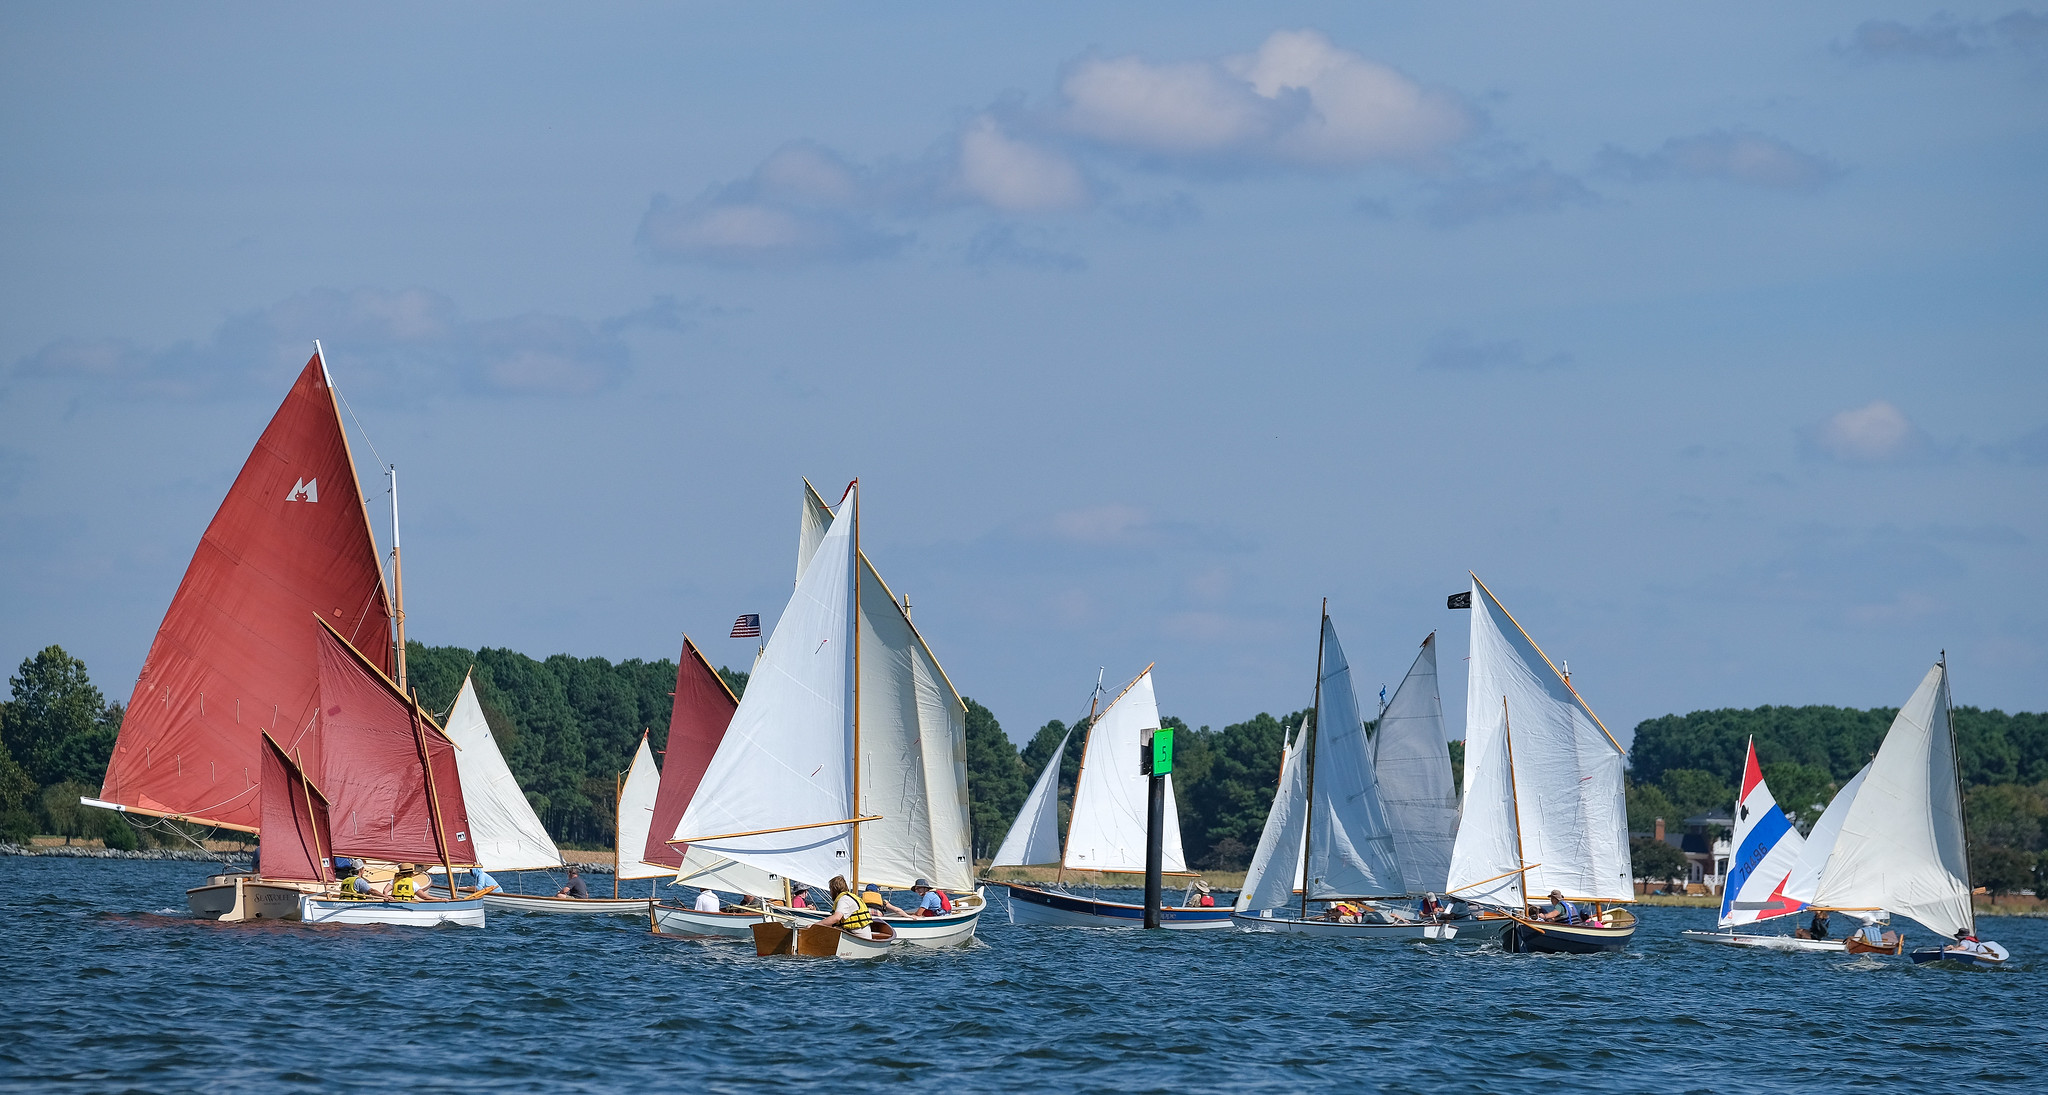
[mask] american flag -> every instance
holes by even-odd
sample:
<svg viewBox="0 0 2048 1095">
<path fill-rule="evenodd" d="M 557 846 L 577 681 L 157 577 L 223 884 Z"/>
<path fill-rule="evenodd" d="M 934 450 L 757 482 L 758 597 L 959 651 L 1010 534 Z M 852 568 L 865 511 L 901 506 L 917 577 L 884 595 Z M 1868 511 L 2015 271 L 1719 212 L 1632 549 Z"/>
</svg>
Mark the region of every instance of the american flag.
<svg viewBox="0 0 2048 1095">
<path fill-rule="evenodd" d="M 761 633 L 760 614 L 743 614 L 737 618 L 729 637 L 734 638 L 760 637 Z"/>
</svg>

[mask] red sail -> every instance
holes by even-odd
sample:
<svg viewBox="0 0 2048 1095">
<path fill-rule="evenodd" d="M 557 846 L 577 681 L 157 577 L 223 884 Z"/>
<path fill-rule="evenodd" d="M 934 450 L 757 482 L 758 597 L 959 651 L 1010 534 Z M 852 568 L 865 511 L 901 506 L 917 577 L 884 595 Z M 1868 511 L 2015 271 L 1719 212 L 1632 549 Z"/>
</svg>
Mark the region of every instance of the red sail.
<svg viewBox="0 0 2048 1095">
<path fill-rule="evenodd" d="M 256 789 L 262 762 L 259 735 L 266 729 L 289 746 L 308 730 L 317 706 L 316 633 L 308 618 L 318 614 L 388 671 L 391 664 L 390 615 L 375 545 L 333 395 L 317 354 L 307 365 L 263 433 L 201 540 L 149 652 L 126 713 L 100 794 L 121 805 L 246 828 L 257 827 L 261 809 Z"/>
<path fill-rule="evenodd" d="M 262 748 L 261 791 L 260 871 L 263 878 L 292 881 L 326 882 L 334 880 L 330 857 L 332 843 L 327 800 L 268 733 L 260 734 Z"/>
<path fill-rule="evenodd" d="M 435 863 L 445 856 L 458 867 L 476 865 L 452 742 L 381 673 L 330 628 L 307 625 L 318 633 L 319 730 L 303 739 L 300 753 L 305 769 L 319 772 L 321 785 L 328 793 L 336 854 L 402 862 Z M 432 762 L 433 782 L 430 789 L 422 753 Z"/>
<path fill-rule="evenodd" d="M 680 868 L 685 847 L 666 843 L 672 837 L 724 734 L 739 702 L 694 644 L 686 637 L 679 664 L 667 744 L 644 857 L 646 862 Z"/>
</svg>

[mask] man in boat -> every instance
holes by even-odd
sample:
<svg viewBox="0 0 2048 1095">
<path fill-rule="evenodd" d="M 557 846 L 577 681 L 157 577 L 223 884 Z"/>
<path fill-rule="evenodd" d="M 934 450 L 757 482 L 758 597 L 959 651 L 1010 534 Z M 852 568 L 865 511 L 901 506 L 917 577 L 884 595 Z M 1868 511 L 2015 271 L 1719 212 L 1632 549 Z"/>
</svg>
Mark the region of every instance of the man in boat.
<svg viewBox="0 0 2048 1095">
<path fill-rule="evenodd" d="M 1422 919 L 1428 921 L 1434 921 L 1442 915 L 1442 909 L 1437 900 L 1437 895 L 1433 892 L 1427 892 L 1421 904 L 1419 912 Z"/>
<path fill-rule="evenodd" d="M 1550 908 L 1540 911 L 1530 910 L 1533 919 L 1574 924 L 1579 922 L 1580 914 L 1576 906 L 1563 897 L 1561 890 L 1553 889 L 1548 896 Z"/>
<path fill-rule="evenodd" d="M 1212 891 L 1208 884 L 1200 879 L 1195 879 L 1190 888 L 1189 907 L 1215 907 L 1215 901 Z"/>
<path fill-rule="evenodd" d="M 581 877 L 577 868 L 569 867 L 567 873 L 567 883 L 557 891 L 556 897 L 568 897 L 578 899 L 588 900 L 590 896 L 587 886 Z"/>
<path fill-rule="evenodd" d="M 843 876 L 834 876 L 829 883 L 832 902 L 832 913 L 819 922 L 821 926 L 838 926 L 864 939 L 871 939 L 874 916 L 866 904 L 853 892 Z"/>
<path fill-rule="evenodd" d="M 1993 955 L 1993 951 L 1967 929 L 1959 929 L 1955 934 L 1955 942 L 1944 947 L 1944 952 L 1954 952 L 1969 955 Z"/>
<path fill-rule="evenodd" d="M 694 911 L 716 913 L 722 912 L 723 904 L 721 898 L 717 893 L 707 888 L 700 891 L 694 903 Z"/>
<path fill-rule="evenodd" d="M 1815 909 L 1808 926 L 1804 928 L 1795 929 L 1795 938 L 1818 940 L 1826 940 L 1830 937 L 1829 930 L 1829 912 L 1824 909 Z"/>
<path fill-rule="evenodd" d="M 415 900 L 419 892 L 426 889 L 416 877 L 417 866 L 410 864 L 401 864 L 399 871 L 394 877 L 391 884 L 390 899 L 394 901 L 410 901 Z"/>
<path fill-rule="evenodd" d="M 1883 930 L 1876 915 L 1867 913 L 1862 915 L 1860 926 L 1854 934 L 1869 946 L 1892 950 L 1897 950 L 1900 937 L 1899 932 Z"/>
<path fill-rule="evenodd" d="M 864 886 L 859 895 L 863 903 L 868 906 L 870 912 L 878 916 L 883 915 L 906 916 L 910 914 L 895 906 L 884 897 L 878 884 L 870 883 Z"/>
<path fill-rule="evenodd" d="M 953 911 L 950 899 L 942 892 L 932 887 L 926 879 L 918 878 L 913 883 L 912 892 L 917 898 L 917 908 L 912 915 L 930 917 L 946 915 Z"/>
</svg>

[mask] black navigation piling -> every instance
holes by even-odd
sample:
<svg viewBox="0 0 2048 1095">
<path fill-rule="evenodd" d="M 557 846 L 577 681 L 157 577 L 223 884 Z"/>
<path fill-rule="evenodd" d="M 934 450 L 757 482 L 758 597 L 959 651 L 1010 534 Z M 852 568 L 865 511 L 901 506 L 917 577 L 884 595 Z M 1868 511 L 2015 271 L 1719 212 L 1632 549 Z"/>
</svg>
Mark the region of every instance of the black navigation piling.
<svg viewBox="0 0 2048 1095">
<path fill-rule="evenodd" d="M 1169 727 L 1144 733 L 1141 738 L 1141 772 L 1148 777 L 1148 823 L 1146 849 L 1144 916 L 1143 926 L 1149 930 L 1161 927 L 1163 852 L 1163 836 L 1166 780 L 1171 770 L 1173 730 Z"/>
</svg>

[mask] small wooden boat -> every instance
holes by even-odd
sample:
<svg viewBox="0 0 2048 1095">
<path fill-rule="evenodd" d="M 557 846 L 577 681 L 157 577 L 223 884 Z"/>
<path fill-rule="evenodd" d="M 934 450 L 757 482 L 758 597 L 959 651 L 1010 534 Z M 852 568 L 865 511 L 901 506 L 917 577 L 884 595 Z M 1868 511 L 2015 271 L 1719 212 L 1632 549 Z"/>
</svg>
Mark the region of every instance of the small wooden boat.
<svg viewBox="0 0 2048 1095">
<path fill-rule="evenodd" d="M 1691 941 L 1741 947 L 1749 947 L 1789 951 L 1841 952 L 1846 949 L 1843 940 L 1817 940 L 1788 935 L 1773 935 L 1685 930 L 1680 933 L 1681 937 Z"/>
<path fill-rule="evenodd" d="M 753 926 L 768 922 L 768 916 L 761 911 L 742 907 L 729 911 L 710 912 L 656 902 L 650 908 L 651 931 L 659 935 L 687 937 L 720 938 L 738 940 L 751 938 Z"/>
<path fill-rule="evenodd" d="M 876 917 L 878 921 L 888 924 L 903 943 L 930 948 L 943 948 L 964 945 L 974 938 L 979 918 L 986 908 L 984 895 L 979 887 L 973 895 L 951 895 L 955 911 L 938 916 Z M 785 910 L 788 915 L 800 921 L 822 920 L 828 913 L 822 909 Z"/>
<path fill-rule="evenodd" d="M 256 919 L 299 920 L 301 913 L 299 898 L 309 892 L 320 892 L 326 888 L 320 884 L 269 879 L 247 874 L 226 874 L 211 876 L 204 885 L 187 889 L 188 908 L 196 917 L 227 922 L 237 922 Z"/>
<path fill-rule="evenodd" d="M 1631 941 L 1637 925 L 1635 916 L 1625 908 L 1603 910 L 1594 917 L 1576 924 L 1540 920 L 1510 912 L 1508 919 L 1513 922 L 1503 930 L 1501 941 L 1503 949 L 1510 952 L 1563 953 L 1597 953 L 1623 950 Z"/>
<path fill-rule="evenodd" d="M 1879 954 L 1893 956 L 1905 953 L 1904 939 L 1895 933 L 1890 933 L 1893 939 L 1889 945 L 1871 943 L 1859 933 L 1853 933 L 1842 941 L 1842 949 L 1851 954 Z"/>
<path fill-rule="evenodd" d="M 429 926 L 448 924 L 482 928 L 486 922 L 485 899 L 482 895 L 454 899 L 422 898 L 409 901 L 357 900 L 309 895 L 300 896 L 300 920 L 310 924 Z"/>
<path fill-rule="evenodd" d="M 837 926 L 810 925 L 800 926 L 778 919 L 754 925 L 751 930 L 758 956 L 836 957 L 854 959 L 882 957 L 897 941 L 896 932 L 885 922 L 877 921 L 870 927 L 871 937 L 864 937 Z"/>
<path fill-rule="evenodd" d="M 1392 921 L 1381 923 L 1347 922 L 1275 914 L 1275 910 L 1267 909 L 1252 913 L 1235 913 L 1230 921 L 1239 931 L 1290 934 L 1335 938 L 1362 938 L 1431 941 L 1449 941 L 1457 935 L 1457 926 L 1437 921 Z"/>
<path fill-rule="evenodd" d="M 1984 951 L 1973 951 L 1947 947 L 1917 949 L 1911 953 L 1911 961 L 1916 965 L 1940 962 L 1953 962 L 1976 967 L 2000 967 L 2010 956 L 2006 948 L 1995 942 L 1986 941 L 1980 944 Z"/>
<path fill-rule="evenodd" d="M 1145 910 L 1143 904 L 1096 899 L 1015 883 L 999 883 L 1009 892 L 1010 923 L 1020 925 L 1109 928 L 1143 927 Z M 1230 929 L 1232 908 L 1220 905 L 1215 907 L 1164 906 L 1161 910 L 1161 927 L 1174 930 Z"/>
</svg>

